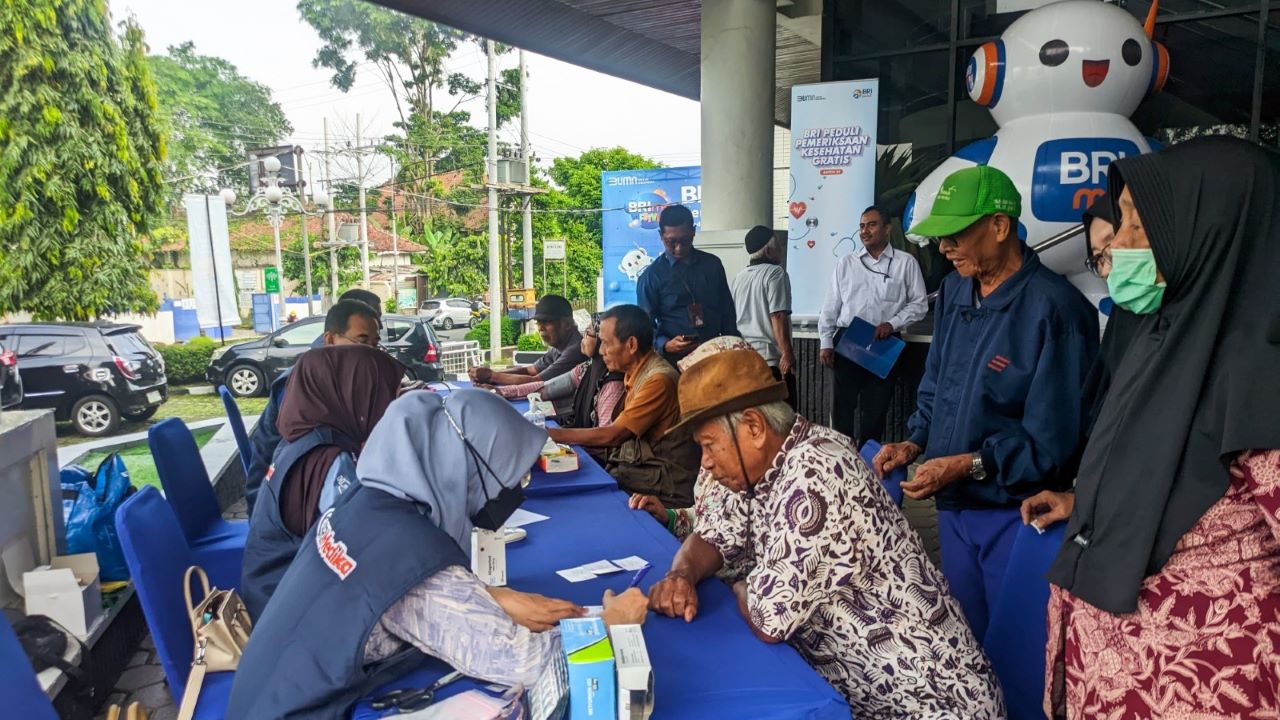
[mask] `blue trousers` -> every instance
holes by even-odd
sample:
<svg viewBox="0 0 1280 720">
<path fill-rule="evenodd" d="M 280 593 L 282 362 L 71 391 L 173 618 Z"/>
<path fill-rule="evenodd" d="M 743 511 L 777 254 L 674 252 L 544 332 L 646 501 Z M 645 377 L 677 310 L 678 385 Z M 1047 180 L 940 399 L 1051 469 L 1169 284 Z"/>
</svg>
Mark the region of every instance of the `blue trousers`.
<svg viewBox="0 0 1280 720">
<path fill-rule="evenodd" d="M 942 560 L 942 570 L 978 641 L 982 642 L 987 628 L 990 614 L 996 603 L 1016 534 L 1022 523 L 1018 508 L 973 510 L 938 511 L 938 521 Z"/>
</svg>

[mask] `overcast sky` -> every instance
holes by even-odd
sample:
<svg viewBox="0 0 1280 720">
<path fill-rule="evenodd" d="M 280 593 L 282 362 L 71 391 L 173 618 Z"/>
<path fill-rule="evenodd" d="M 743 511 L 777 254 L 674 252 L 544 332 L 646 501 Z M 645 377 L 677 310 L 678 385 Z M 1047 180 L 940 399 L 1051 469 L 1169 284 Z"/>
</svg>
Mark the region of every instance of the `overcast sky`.
<svg viewBox="0 0 1280 720">
<path fill-rule="evenodd" d="M 388 88 L 371 66 L 360 67 L 354 87 L 346 95 L 329 85 L 330 71 L 311 66 L 320 41 L 314 30 L 299 17 L 294 0 L 224 0 L 200 2 L 165 0 L 109 0 L 115 21 L 131 14 L 140 22 L 153 54 L 190 39 L 199 53 L 222 57 L 236 65 L 242 74 L 271 88 L 295 129 L 289 141 L 311 149 L 321 149 L 324 118 L 328 119 L 331 136 L 340 141 L 353 140 L 356 114 L 360 114 L 366 138 L 387 135 L 398 117 Z M 697 102 L 528 52 L 530 140 L 534 153 L 542 159 L 577 154 L 591 147 L 620 145 L 671 166 L 696 165 L 699 160 L 699 119 Z M 483 80 L 486 67 L 483 51 L 475 45 L 462 46 L 447 63 L 448 68 Z M 478 126 L 485 121 L 484 97 L 463 105 Z M 500 131 L 503 139 L 519 143 L 519 122 L 515 119 Z M 500 68 L 517 64 L 515 51 L 499 58 Z"/>
</svg>

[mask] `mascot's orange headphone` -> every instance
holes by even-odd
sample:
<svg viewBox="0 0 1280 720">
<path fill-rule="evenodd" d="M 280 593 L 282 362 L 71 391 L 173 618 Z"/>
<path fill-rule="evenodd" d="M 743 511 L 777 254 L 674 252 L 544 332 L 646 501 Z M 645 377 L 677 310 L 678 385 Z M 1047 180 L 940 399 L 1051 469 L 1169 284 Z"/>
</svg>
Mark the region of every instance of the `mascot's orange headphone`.
<svg viewBox="0 0 1280 720">
<path fill-rule="evenodd" d="M 966 86 L 971 97 L 977 104 L 987 108 L 995 108 L 1001 97 L 1005 76 L 1005 47 L 1002 39 L 982 44 L 971 57 L 966 69 Z M 1144 26 L 1144 31 L 1149 40 L 1153 56 L 1151 76 L 1148 84 L 1147 95 L 1153 95 L 1162 89 L 1167 79 L 1170 67 L 1168 50 L 1153 38 L 1158 7 L 1158 0 L 1151 4 Z"/>
</svg>

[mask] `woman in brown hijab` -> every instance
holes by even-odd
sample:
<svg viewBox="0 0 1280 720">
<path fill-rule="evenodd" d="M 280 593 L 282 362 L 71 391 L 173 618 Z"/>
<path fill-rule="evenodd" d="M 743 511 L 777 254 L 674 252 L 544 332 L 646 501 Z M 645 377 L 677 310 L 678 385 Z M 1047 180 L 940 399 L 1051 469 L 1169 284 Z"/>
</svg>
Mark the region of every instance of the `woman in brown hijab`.
<svg viewBox="0 0 1280 720">
<path fill-rule="evenodd" d="M 383 351 L 361 345 L 336 345 L 311 349 L 299 358 L 289 379 L 277 423 L 282 437 L 253 510 L 245 551 L 241 593 L 252 617 L 258 617 L 290 563 L 304 535 L 322 511 L 332 506 L 356 480 L 355 462 L 364 443 L 389 404 L 396 398 L 405 368 Z"/>
</svg>

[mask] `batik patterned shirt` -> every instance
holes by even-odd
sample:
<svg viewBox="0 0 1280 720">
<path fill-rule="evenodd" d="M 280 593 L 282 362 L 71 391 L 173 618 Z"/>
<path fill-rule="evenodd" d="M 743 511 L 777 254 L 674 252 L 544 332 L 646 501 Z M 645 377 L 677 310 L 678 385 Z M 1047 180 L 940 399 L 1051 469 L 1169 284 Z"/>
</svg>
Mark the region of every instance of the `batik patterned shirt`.
<svg viewBox="0 0 1280 720">
<path fill-rule="evenodd" d="M 717 504 L 704 504 L 696 518 L 696 532 L 733 564 L 751 556 L 755 565 L 745 579 L 751 624 L 767 635 L 786 640 L 849 701 L 854 717 L 989 720 L 1006 716 L 995 675 L 940 572 L 927 556 L 919 537 L 844 436 L 799 417 L 769 471 L 754 488 L 754 499 L 736 492 Z"/>
</svg>

